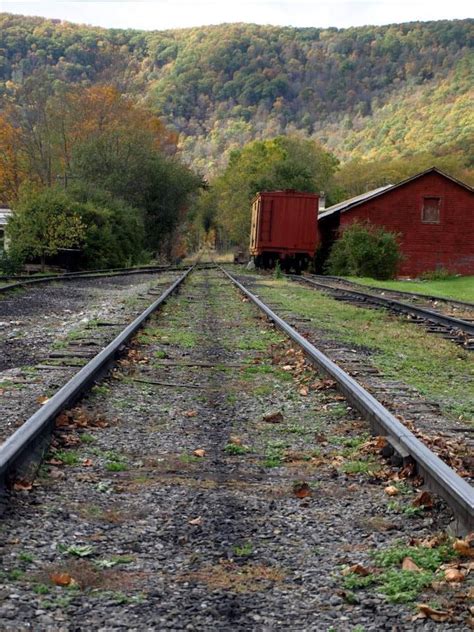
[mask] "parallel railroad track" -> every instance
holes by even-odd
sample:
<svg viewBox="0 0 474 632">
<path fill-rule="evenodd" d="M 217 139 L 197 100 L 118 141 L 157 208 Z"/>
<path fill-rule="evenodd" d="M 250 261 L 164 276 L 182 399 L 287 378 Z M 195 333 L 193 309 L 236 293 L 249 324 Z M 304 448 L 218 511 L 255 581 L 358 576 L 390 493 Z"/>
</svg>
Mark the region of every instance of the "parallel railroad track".
<svg viewBox="0 0 474 632">
<path fill-rule="evenodd" d="M 329 293 L 337 300 L 348 301 L 357 305 L 388 309 L 395 313 L 409 315 L 411 322 L 424 324 L 431 333 L 439 334 L 469 350 L 474 350 L 474 323 L 467 320 L 452 317 L 435 310 L 421 307 L 394 299 L 389 298 L 350 287 L 343 287 L 325 279 L 325 277 L 286 275 L 296 282 L 304 283 L 319 290 Z M 471 308 L 471 304 L 465 304 Z"/>
<path fill-rule="evenodd" d="M 226 270 L 220 268 L 221 272 L 270 319 L 301 348 L 313 364 L 336 381 L 337 387 L 350 403 L 371 425 L 374 432 L 386 437 L 394 449 L 405 459 L 413 460 L 428 486 L 446 500 L 453 510 L 461 525 L 470 529 L 474 526 L 474 493 L 472 487 L 467 483 L 433 453 L 402 424 L 378 401 L 350 376 L 304 338 Z M 130 340 L 144 324 L 151 314 L 161 307 L 171 295 L 184 281 L 193 269 L 189 268 L 175 281 L 137 318 L 120 333 L 111 343 L 89 362 L 39 410 L 18 429 L 0 448 L 0 479 L 4 488 L 8 486 L 8 481 L 23 477 L 32 460 L 37 463 L 38 446 L 42 452 L 54 427 L 54 421 L 64 409 L 69 408 L 93 386 L 105 373 Z"/>
<path fill-rule="evenodd" d="M 343 566 L 378 564 L 374 555 L 399 550 L 401 540 L 416 553 L 421 547 L 409 544 L 409 537 L 432 538 L 456 516 L 456 532 L 473 527 L 473 489 L 429 450 L 364 389 L 249 290 L 250 279 L 230 275 L 221 269 L 194 267 L 166 285 L 149 289 L 155 300 L 0 447 L 0 471 L 5 493 L 2 591 L 5 598 L 0 607 L 0 627 L 50 629 L 59 623 L 66 629 L 212 629 L 253 630 L 285 627 L 313 632 L 330 629 L 412 629 L 413 606 L 384 599 L 386 573 L 379 569 L 361 599 L 344 583 L 358 577 L 341 573 Z M 452 507 L 432 495 L 431 508 L 412 504 L 420 501 L 419 477 L 405 480 L 399 470 L 401 460 L 405 469 L 417 471 Z M 454 631 L 466 621 L 467 611 L 461 598 L 449 612 Z M 29 481 L 50 443 L 49 454 L 33 487 Z M 392 508 L 385 487 L 393 481 L 400 495 Z M 398 462 L 388 463 L 379 452 L 383 444 L 386 457 L 398 450 Z M 379 438 L 369 438 L 370 425 Z"/>
</svg>

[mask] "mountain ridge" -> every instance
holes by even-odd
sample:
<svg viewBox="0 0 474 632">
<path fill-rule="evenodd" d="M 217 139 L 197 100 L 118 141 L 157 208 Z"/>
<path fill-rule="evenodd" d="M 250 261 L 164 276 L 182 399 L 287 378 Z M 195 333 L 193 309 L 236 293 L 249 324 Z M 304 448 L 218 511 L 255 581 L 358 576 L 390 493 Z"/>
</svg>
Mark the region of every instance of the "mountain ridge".
<svg viewBox="0 0 474 632">
<path fill-rule="evenodd" d="M 344 160 L 355 158 L 395 158 L 425 150 L 441 156 L 447 151 L 464 155 L 467 167 L 473 165 L 474 122 L 468 106 L 474 95 L 474 20 L 444 20 L 346 28 L 292 27 L 266 26 L 240 23 L 160 30 L 111 29 L 2 13 L 0 17 L 0 93 L 7 97 L 17 84 L 43 69 L 49 73 L 51 80 L 82 85 L 112 81 L 124 92 L 146 102 L 177 130 L 184 155 L 198 170 L 212 175 L 225 166 L 229 152 L 251 140 L 291 133 L 319 140 Z"/>
</svg>

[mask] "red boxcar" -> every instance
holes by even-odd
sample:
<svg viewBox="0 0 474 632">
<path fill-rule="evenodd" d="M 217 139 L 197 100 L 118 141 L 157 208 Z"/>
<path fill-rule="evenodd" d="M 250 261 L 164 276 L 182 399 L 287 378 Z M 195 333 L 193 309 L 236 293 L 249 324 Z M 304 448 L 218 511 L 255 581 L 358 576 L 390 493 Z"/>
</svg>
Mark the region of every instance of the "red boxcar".
<svg viewBox="0 0 474 632">
<path fill-rule="evenodd" d="M 253 199 L 250 244 L 249 251 L 257 267 L 273 267 L 278 259 L 282 268 L 287 269 L 293 268 L 298 271 L 305 267 L 314 256 L 319 241 L 318 226 L 318 213 L 319 195 L 287 190 L 260 193 Z"/>
</svg>

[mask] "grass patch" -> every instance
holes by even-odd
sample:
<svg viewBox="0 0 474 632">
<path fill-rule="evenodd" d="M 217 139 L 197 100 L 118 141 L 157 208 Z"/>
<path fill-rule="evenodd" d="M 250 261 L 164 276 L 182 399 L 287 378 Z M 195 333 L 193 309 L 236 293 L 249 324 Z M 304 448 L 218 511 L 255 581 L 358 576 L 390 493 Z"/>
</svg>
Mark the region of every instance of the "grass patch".
<svg viewBox="0 0 474 632">
<path fill-rule="evenodd" d="M 376 591 L 386 596 L 387 600 L 392 603 L 404 603 L 413 601 L 418 598 L 419 593 L 429 586 L 438 577 L 437 572 L 439 566 L 457 556 L 452 548 L 452 544 L 449 540 L 434 548 L 397 544 L 389 548 L 372 552 L 371 556 L 374 562 L 378 567 L 366 576 L 353 573 L 346 574 L 343 581 L 344 588 L 349 590 L 364 589 L 372 586 L 376 587 Z M 403 561 L 407 556 L 419 567 L 419 571 L 404 570 L 401 568 Z"/>
<path fill-rule="evenodd" d="M 246 454 L 251 451 L 250 450 L 247 446 L 231 443 L 229 443 L 224 447 L 224 451 L 228 454 L 237 456 Z"/>
<path fill-rule="evenodd" d="M 341 466 L 342 471 L 348 474 L 365 474 L 370 475 L 372 474 L 381 468 L 381 466 L 378 462 L 371 460 L 353 460 L 343 463 Z"/>
<path fill-rule="evenodd" d="M 474 276 L 466 276 L 464 277 L 449 277 L 442 279 L 438 279 L 410 281 L 382 281 L 369 278 L 349 277 L 345 277 L 349 280 L 363 285 L 367 285 L 379 288 L 398 291 L 405 291 L 428 295 L 436 296 L 474 303 Z"/>
<path fill-rule="evenodd" d="M 80 459 L 78 455 L 75 451 L 69 450 L 59 450 L 54 453 L 53 458 L 61 461 L 65 465 L 73 466 L 78 464 Z"/>
<path fill-rule="evenodd" d="M 121 462 L 113 461 L 111 461 L 106 463 L 105 468 L 107 471 L 114 472 L 127 471 L 128 467 L 125 463 Z"/>
<path fill-rule="evenodd" d="M 251 542 L 247 542 L 239 546 L 237 545 L 233 547 L 234 554 L 239 557 L 248 557 L 252 555 L 253 551 L 253 546 Z"/>
</svg>

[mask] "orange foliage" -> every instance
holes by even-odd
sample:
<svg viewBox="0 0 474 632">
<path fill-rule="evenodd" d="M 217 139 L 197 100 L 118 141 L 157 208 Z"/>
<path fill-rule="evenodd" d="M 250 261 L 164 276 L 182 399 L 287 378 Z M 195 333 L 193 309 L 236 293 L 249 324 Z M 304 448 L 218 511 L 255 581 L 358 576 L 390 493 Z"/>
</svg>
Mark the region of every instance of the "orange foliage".
<svg viewBox="0 0 474 632">
<path fill-rule="evenodd" d="M 20 185 L 25 176 L 25 174 L 20 164 L 19 154 L 20 132 L 9 123 L 5 116 L 0 114 L 0 202 L 6 203 L 12 200 L 16 199 Z"/>
<path fill-rule="evenodd" d="M 82 140 L 88 137 L 107 132 L 128 133 L 132 132 L 141 133 L 152 137 L 156 148 L 164 151 L 175 150 L 177 140 L 177 136 L 166 128 L 160 119 L 145 108 L 135 103 L 130 99 L 122 95 L 115 87 L 108 85 L 98 85 L 85 89 L 79 93 L 70 91 L 65 101 L 71 130 L 71 138 L 73 142 Z"/>
<path fill-rule="evenodd" d="M 139 135 L 157 149 L 169 155 L 176 153 L 177 135 L 166 128 L 160 119 L 149 110 L 123 95 L 115 87 L 108 85 L 97 85 L 86 89 L 72 88 L 66 94 L 50 97 L 43 111 L 41 143 L 32 137 L 31 130 L 21 124 L 25 120 L 21 115 L 22 105 L 17 105 L 0 115 L 0 202 L 14 201 L 17 197 L 20 185 L 25 178 L 46 182 L 41 168 L 48 161 L 49 172 L 46 181 L 53 182 L 62 177 L 66 183 L 71 170 L 71 158 L 75 147 L 83 141 L 105 134 L 116 134 L 118 139 Z"/>
</svg>

